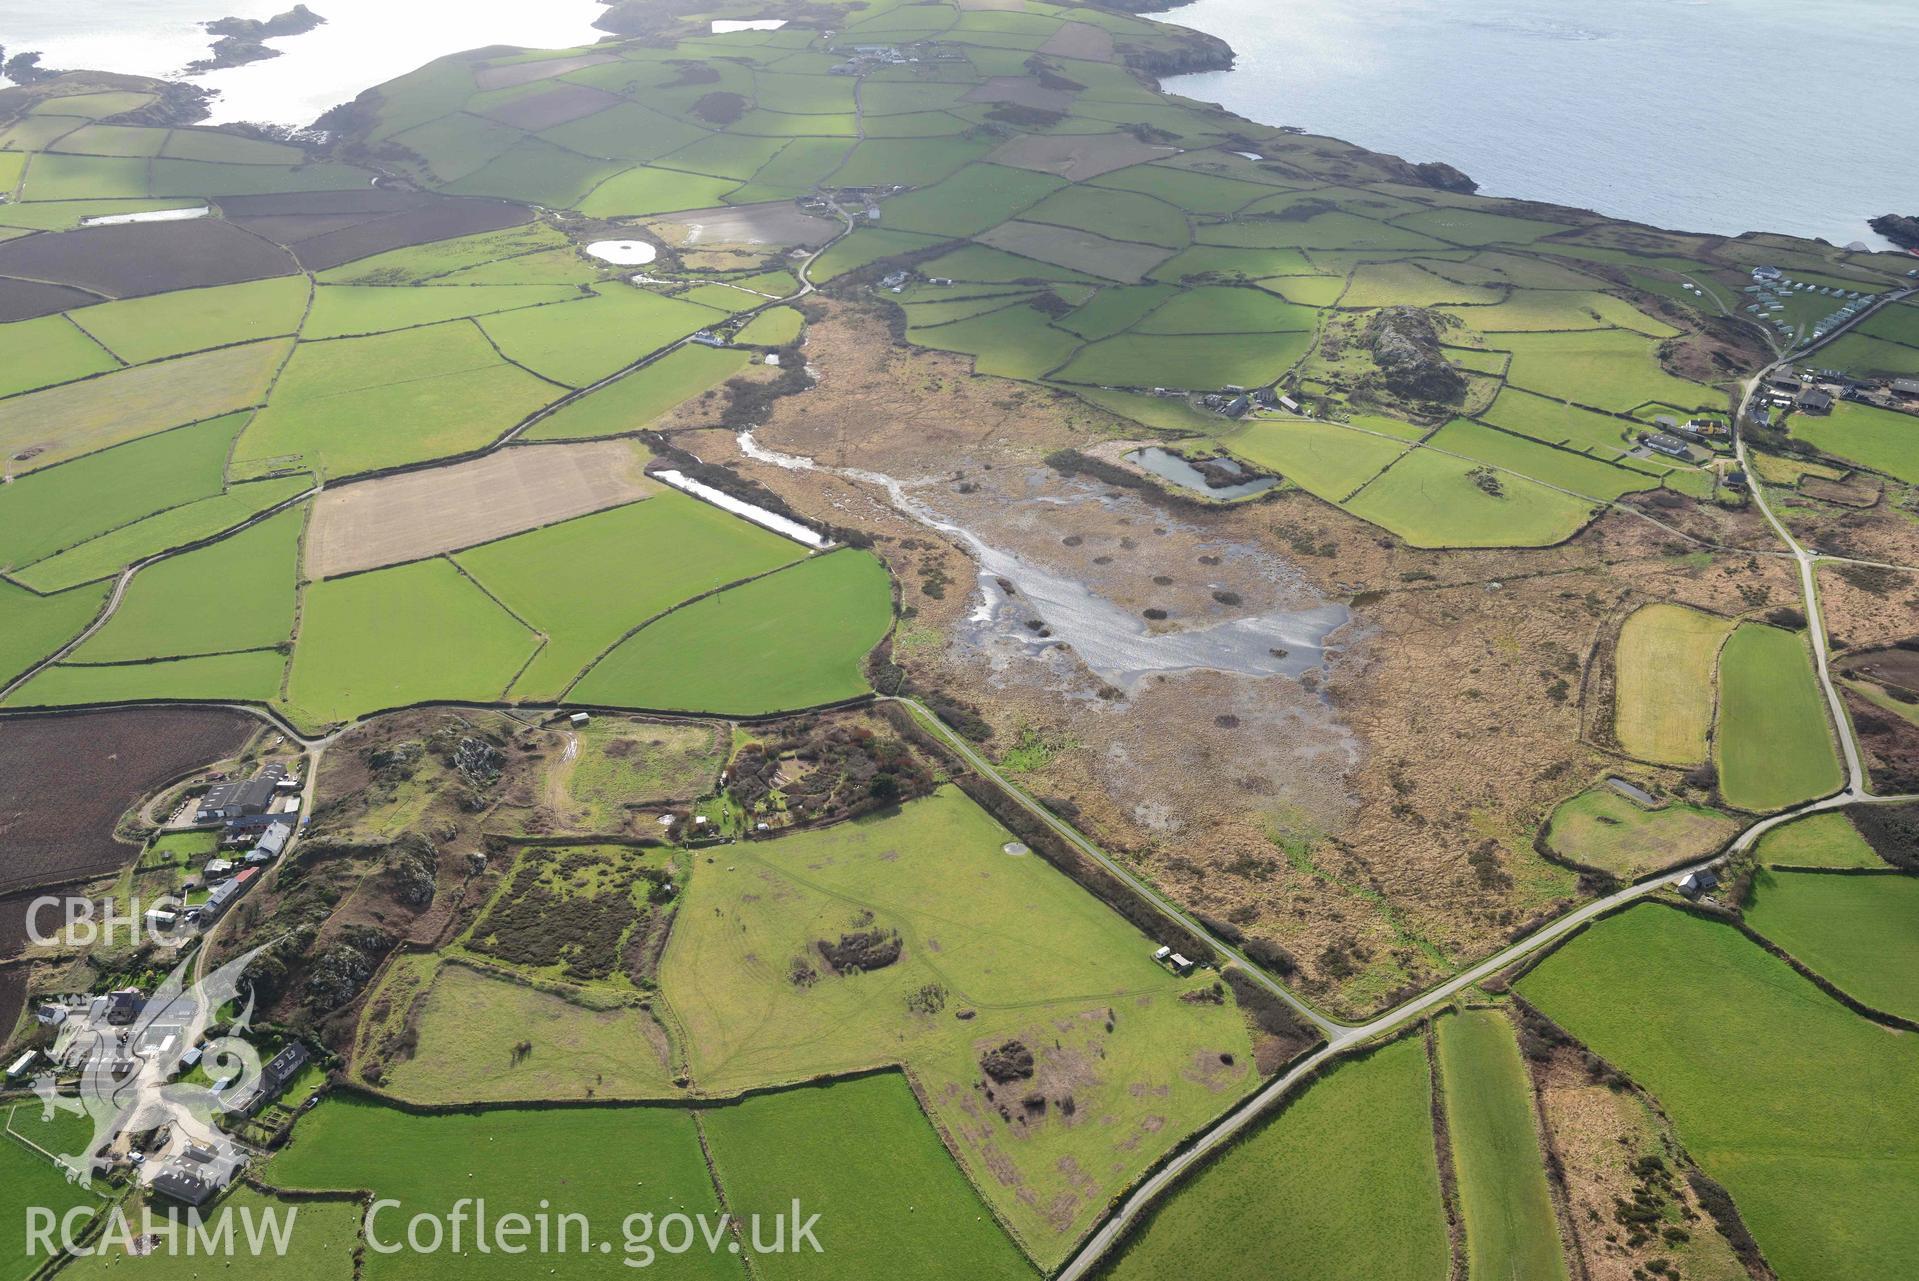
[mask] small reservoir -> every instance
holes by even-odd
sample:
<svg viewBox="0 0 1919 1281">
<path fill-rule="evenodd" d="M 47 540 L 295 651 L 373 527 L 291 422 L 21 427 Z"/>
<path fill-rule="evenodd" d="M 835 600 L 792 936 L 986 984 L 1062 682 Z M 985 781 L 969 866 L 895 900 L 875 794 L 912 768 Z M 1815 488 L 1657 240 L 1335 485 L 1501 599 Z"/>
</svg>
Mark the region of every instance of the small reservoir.
<svg viewBox="0 0 1919 1281">
<path fill-rule="evenodd" d="M 1251 496 L 1273 488 L 1281 482 L 1278 476 L 1253 474 L 1235 459 L 1219 456 L 1195 461 L 1157 446 L 1149 446 L 1124 455 L 1126 460 L 1159 477 L 1181 487 L 1214 499 L 1228 501 Z"/>
</svg>

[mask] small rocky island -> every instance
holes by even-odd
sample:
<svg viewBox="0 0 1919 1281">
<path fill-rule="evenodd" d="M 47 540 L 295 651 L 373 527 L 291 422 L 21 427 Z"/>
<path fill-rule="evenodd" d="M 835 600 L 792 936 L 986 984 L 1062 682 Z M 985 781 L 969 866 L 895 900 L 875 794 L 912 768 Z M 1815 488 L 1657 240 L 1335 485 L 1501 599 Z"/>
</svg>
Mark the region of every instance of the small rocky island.
<svg viewBox="0 0 1919 1281">
<path fill-rule="evenodd" d="M 197 74 L 246 64 L 279 56 L 281 51 L 264 44 L 266 40 L 306 33 L 325 23 L 326 19 L 314 13 L 305 4 L 296 4 L 292 9 L 264 20 L 233 17 L 218 19 L 204 24 L 209 33 L 217 37 L 211 46 L 211 57 L 194 61 L 187 68 L 188 74 Z"/>
<path fill-rule="evenodd" d="M 1919 216 L 1889 214 L 1869 220 L 1869 227 L 1906 250 L 1919 250 Z"/>
</svg>

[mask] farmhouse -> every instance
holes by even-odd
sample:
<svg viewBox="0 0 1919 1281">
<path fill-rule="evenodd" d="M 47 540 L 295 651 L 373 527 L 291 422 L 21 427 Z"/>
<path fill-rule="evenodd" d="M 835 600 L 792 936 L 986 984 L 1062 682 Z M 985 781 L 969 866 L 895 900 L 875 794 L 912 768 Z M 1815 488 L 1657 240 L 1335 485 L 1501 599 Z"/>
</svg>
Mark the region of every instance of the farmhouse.
<svg viewBox="0 0 1919 1281">
<path fill-rule="evenodd" d="M 1698 872 L 1690 873 L 1678 882 L 1679 892 L 1689 898 L 1695 898 L 1716 888 L 1720 882 L 1715 872 L 1709 868 Z"/>
<path fill-rule="evenodd" d="M 304 1043 L 295 1041 L 289 1044 L 264 1065 L 260 1076 L 250 1089 L 233 1101 L 232 1108 L 249 1116 L 253 1115 L 280 1095 L 311 1059 Z"/>
</svg>

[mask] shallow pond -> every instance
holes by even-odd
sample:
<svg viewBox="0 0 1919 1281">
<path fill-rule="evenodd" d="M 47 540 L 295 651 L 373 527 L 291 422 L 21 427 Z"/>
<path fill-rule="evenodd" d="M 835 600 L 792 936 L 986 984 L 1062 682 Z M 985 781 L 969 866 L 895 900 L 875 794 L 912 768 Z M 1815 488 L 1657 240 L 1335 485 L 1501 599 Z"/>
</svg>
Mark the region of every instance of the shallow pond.
<svg viewBox="0 0 1919 1281">
<path fill-rule="evenodd" d="M 1125 454 L 1126 460 L 1161 478 L 1210 498 L 1225 501 L 1246 497 L 1269 490 L 1280 483 L 1279 477 L 1267 475 L 1253 476 L 1234 485 L 1213 485 L 1206 473 L 1185 457 L 1157 446 L 1150 446 Z M 1247 475 L 1246 469 L 1230 458 L 1221 457 L 1207 460 L 1215 469 L 1236 475 Z"/>
</svg>

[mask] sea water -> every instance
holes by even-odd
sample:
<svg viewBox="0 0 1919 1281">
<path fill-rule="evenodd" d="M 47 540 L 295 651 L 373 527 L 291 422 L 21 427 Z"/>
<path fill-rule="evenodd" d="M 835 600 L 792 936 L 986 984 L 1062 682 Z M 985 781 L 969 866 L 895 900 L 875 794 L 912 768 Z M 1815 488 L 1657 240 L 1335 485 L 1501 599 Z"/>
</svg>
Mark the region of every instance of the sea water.
<svg viewBox="0 0 1919 1281">
<path fill-rule="evenodd" d="M 309 0 L 308 7 L 328 23 L 309 32 L 268 41 L 280 57 L 189 78 L 191 82 L 219 92 L 210 117 L 215 123 L 239 120 L 300 126 L 367 89 L 447 54 L 490 44 L 562 49 L 592 43 L 605 35 L 590 25 L 606 8 L 593 0 Z M 263 19 L 292 8 L 296 0 L 0 0 L 0 43 L 10 55 L 40 50 L 42 66 L 57 69 L 83 68 L 173 78 L 191 61 L 208 57 L 211 37 L 200 24 L 227 16 Z"/>
<path fill-rule="evenodd" d="M 1884 247 L 1866 220 L 1885 213 L 1919 214 L 1919 169 L 1913 162 L 1919 59 L 1919 3 L 1910 0 L 1295 0 L 1201 0 L 1157 16 L 1219 36 L 1240 54 L 1235 70 L 1168 78 L 1165 87 L 1271 125 L 1295 125 L 1417 161 L 1446 161 L 1466 171 L 1487 193 L 1556 202 L 1667 228 L 1733 235 L 1758 229 Z"/>
</svg>

